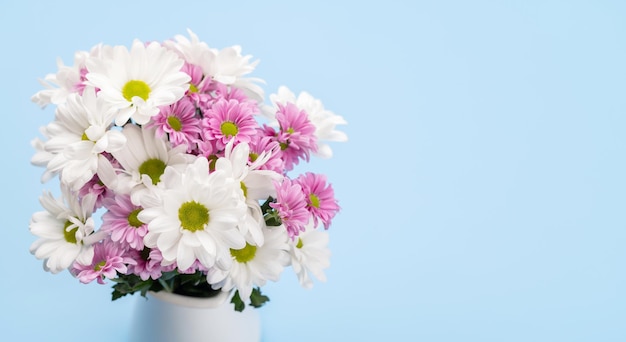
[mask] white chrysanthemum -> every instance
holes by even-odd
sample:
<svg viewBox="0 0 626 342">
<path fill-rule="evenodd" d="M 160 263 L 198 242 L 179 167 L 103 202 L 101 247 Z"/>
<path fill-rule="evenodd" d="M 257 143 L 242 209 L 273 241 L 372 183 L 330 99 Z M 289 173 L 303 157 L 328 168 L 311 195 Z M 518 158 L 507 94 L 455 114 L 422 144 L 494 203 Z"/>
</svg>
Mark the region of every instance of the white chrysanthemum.
<svg viewBox="0 0 626 342">
<path fill-rule="evenodd" d="M 237 230 L 237 225 L 246 208 L 236 191 L 240 185 L 222 171 L 215 171 L 209 174 L 209 163 L 205 157 L 199 157 L 182 172 L 168 167 L 163 177 L 163 186 L 155 189 L 154 194 L 160 200 L 159 204 L 151 207 L 147 206 L 139 213 L 138 219 L 148 224 L 148 232 L 144 238 L 144 242 L 147 247 L 160 249 L 163 257 L 163 265 L 176 264 L 179 269 L 188 269 L 197 259 L 207 268 L 215 266 L 217 260 L 220 267 L 230 267 L 229 263 L 224 263 L 231 247 L 238 249 L 245 247 L 245 237 Z"/>
<path fill-rule="evenodd" d="M 314 285 L 310 275 L 314 276 L 321 281 L 326 281 L 324 270 L 330 266 L 330 258 L 331 254 L 330 249 L 327 247 L 329 240 L 328 232 L 314 228 L 311 221 L 307 226 L 305 231 L 299 234 L 297 239 L 289 241 L 290 247 L 289 253 L 291 258 L 291 265 L 298 278 L 301 285 L 306 288 L 310 288 Z"/>
<path fill-rule="evenodd" d="M 45 150 L 45 145 L 44 141 L 39 138 L 35 138 L 31 141 L 31 145 L 36 151 L 32 158 L 31 157 L 31 162 L 33 165 L 46 168 L 41 178 L 41 182 L 44 183 L 46 182 L 58 174 L 58 172 L 54 172 L 50 171 L 47 167 L 48 163 L 53 159 L 55 155 Z M 47 131 L 47 127 L 43 126 L 45 127 L 40 127 L 40 131 L 47 141 L 49 139 L 49 135 Z"/>
<path fill-rule="evenodd" d="M 113 156 L 121 166 L 123 170 L 114 170 L 112 164 L 106 161 L 101 162 L 98 172 L 101 181 L 109 188 L 116 192 L 130 194 L 132 201 L 135 205 L 142 205 L 141 198 L 151 188 L 158 184 L 167 166 L 181 170 L 185 168 L 190 161 L 194 160 L 194 156 L 186 153 L 186 146 L 182 145 L 173 148 L 167 141 L 165 136 L 158 137 L 154 128 L 143 128 L 133 125 L 126 125 L 121 132 L 127 139 L 126 148 L 113 152 Z"/>
<path fill-rule="evenodd" d="M 70 94 L 65 102 L 58 107 L 56 113 L 56 119 L 46 127 L 46 132 L 49 138 L 44 145 L 45 150 L 54 156 L 47 164 L 48 170 L 52 173 L 60 173 L 61 181 L 70 185 L 73 190 L 77 190 L 90 180 L 97 171 L 100 154 L 104 152 L 115 152 L 124 147 L 126 139 L 122 133 L 117 130 L 110 130 L 112 118 L 111 114 L 107 114 L 107 108 L 101 99 L 96 97 L 94 88 L 86 88 L 82 96 L 75 94 Z"/>
<path fill-rule="evenodd" d="M 251 73 L 259 62 L 258 60 L 250 63 L 251 55 L 242 56 L 240 46 L 236 45 L 219 50 L 212 49 L 212 54 L 207 65 L 207 74 L 211 75 L 213 79 L 221 83 L 242 89 L 247 96 L 259 102 L 263 100 L 264 96 L 263 89 L 254 82 L 264 83 L 262 79 L 256 78 L 244 78 L 243 76 Z"/>
<path fill-rule="evenodd" d="M 190 39 L 182 35 L 176 35 L 173 40 L 168 40 L 163 42 L 163 46 L 175 52 L 188 63 L 199 66 L 206 72 L 208 71 L 208 67 L 207 62 L 213 57 L 210 57 L 214 54 L 206 43 L 199 40 L 198 36 L 189 29 L 187 31 L 190 37 Z"/>
<path fill-rule="evenodd" d="M 40 82 L 46 89 L 40 91 L 31 97 L 31 100 L 39 105 L 43 108 L 52 103 L 58 105 L 65 102 L 69 94 L 82 93 L 84 86 L 84 78 L 86 71 L 86 61 L 90 58 L 102 56 L 104 50 L 102 45 L 96 45 L 89 52 L 85 51 L 77 51 L 74 55 L 74 64 L 71 66 L 66 66 L 59 58 L 57 61 L 58 70 L 56 74 L 48 74 Z"/>
<path fill-rule="evenodd" d="M 264 81 L 258 78 L 246 78 L 245 76 L 253 71 L 259 61 L 250 62 L 251 55 L 242 56 L 240 46 L 232 46 L 220 50 L 208 47 L 206 43 L 200 41 L 197 35 L 188 29 L 190 40 L 181 35 L 176 35 L 174 40 L 164 42 L 164 46 L 175 52 L 189 63 L 201 67 L 205 76 L 211 77 L 215 81 L 242 89 L 247 96 L 259 102 L 263 100 L 264 94 L 263 90 L 257 83 L 263 83 Z"/>
<path fill-rule="evenodd" d="M 229 291 L 234 288 L 238 290 L 240 298 L 245 302 L 247 302 L 255 286 L 261 287 L 269 280 L 274 282 L 279 280 L 281 273 L 288 264 L 289 260 L 289 256 L 287 250 L 289 247 L 287 243 L 288 237 L 285 229 L 281 227 L 270 227 L 268 228 L 263 228 L 265 242 L 262 246 L 258 246 L 247 244 L 244 248 L 231 250 L 232 266 L 229 270 L 223 270 L 215 268 L 211 268 L 207 273 L 207 281 L 215 289 L 222 289 L 222 291 Z"/>
<path fill-rule="evenodd" d="M 348 140 L 346 133 L 336 130 L 337 125 L 347 124 L 346 120 L 341 116 L 337 115 L 330 111 L 325 109 L 321 101 L 315 98 L 306 92 L 302 92 L 296 97 L 294 93 L 285 86 L 281 86 L 276 94 L 269 95 L 274 107 L 265 106 L 262 113 L 270 120 L 272 125 L 277 125 L 275 117 L 277 103 L 278 104 L 294 103 L 297 108 L 306 112 L 310 121 L 315 127 L 315 135 L 317 139 L 317 152 L 314 153 L 323 158 L 328 158 L 332 157 L 332 149 L 322 141 L 344 142 Z"/>
<path fill-rule="evenodd" d="M 264 235 L 261 230 L 265 223 L 259 201 L 266 200 L 269 196 L 276 197 L 276 193 L 274 182 L 281 180 L 283 176 L 271 170 L 257 170 L 270 156 L 264 153 L 258 157 L 252 164 L 248 163 L 250 151 L 248 143 L 240 143 L 233 148 L 233 139 L 225 146 L 225 156 L 216 161 L 216 170 L 222 170 L 231 176 L 235 181 L 239 183 L 241 189 L 240 193 L 248 208 L 246 215 L 242 216 L 241 221 L 238 226 L 241 232 L 246 235 L 247 241 L 259 246 L 263 244 Z"/>
<path fill-rule="evenodd" d="M 190 76 L 180 70 L 185 62 L 172 52 L 155 42 L 146 45 L 138 40 L 134 40 L 130 51 L 124 46 L 113 46 L 110 56 L 100 58 L 88 59 L 87 64 L 88 72 L 86 76 L 89 84 L 100 89 L 99 95 L 116 111 L 115 124 L 122 127 L 131 117 L 137 124 L 146 124 L 152 116 L 159 113 L 159 106 L 172 104 L 181 98 L 189 87 Z"/>
<path fill-rule="evenodd" d="M 44 269 L 53 273 L 57 273 L 69 267 L 76 260 L 84 264 L 90 263 L 93 256 L 93 248 L 89 242 L 90 236 L 94 230 L 94 221 L 91 217 L 96 199 L 95 195 L 86 195 L 79 201 L 77 194 L 71 193 L 67 187 L 61 186 L 63 194 L 59 199 L 55 199 L 50 192 L 45 192 L 40 198 L 40 202 L 46 211 L 33 213 L 30 224 L 30 232 L 40 238 L 30 246 L 30 251 L 38 259 L 44 259 Z"/>
</svg>

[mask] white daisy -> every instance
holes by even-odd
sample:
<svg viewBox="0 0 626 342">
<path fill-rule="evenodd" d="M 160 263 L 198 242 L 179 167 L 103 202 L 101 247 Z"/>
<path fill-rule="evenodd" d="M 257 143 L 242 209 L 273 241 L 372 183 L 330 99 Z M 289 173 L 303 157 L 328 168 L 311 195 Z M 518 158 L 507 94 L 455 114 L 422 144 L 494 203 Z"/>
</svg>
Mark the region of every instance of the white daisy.
<svg viewBox="0 0 626 342">
<path fill-rule="evenodd" d="M 124 46 L 114 46 L 110 55 L 87 60 L 87 67 L 89 71 L 86 76 L 89 84 L 100 89 L 99 95 L 116 111 L 115 124 L 122 127 L 131 117 L 137 124 L 146 124 L 152 116 L 159 112 L 159 106 L 172 104 L 181 98 L 188 89 L 190 76 L 180 70 L 185 62 L 175 54 L 155 42 L 146 45 L 138 40 L 134 40 L 130 51 Z"/>
<path fill-rule="evenodd" d="M 258 157 L 252 164 L 248 163 L 250 153 L 250 149 L 248 143 L 240 143 L 233 148 L 233 139 L 225 146 L 225 156 L 217 160 L 215 166 L 216 170 L 221 170 L 225 172 L 240 184 L 241 191 L 239 191 L 248 208 L 246 215 L 242 216 L 239 226 L 241 232 L 247 236 L 247 240 L 256 245 L 263 245 L 263 235 L 261 228 L 265 226 L 265 223 L 259 202 L 266 200 L 269 196 L 276 197 L 276 191 L 274 185 L 274 181 L 282 180 L 283 176 L 274 171 L 268 170 L 257 170 L 270 156 L 264 153 Z"/>
<path fill-rule="evenodd" d="M 176 35 L 173 40 L 168 40 L 163 42 L 163 46 L 175 52 L 188 63 L 202 67 L 205 74 L 208 70 L 207 62 L 212 57 L 208 56 L 214 53 L 205 42 L 200 41 L 197 35 L 188 29 L 187 31 L 190 37 L 190 39 L 182 35 Z"/>
<path fill-rule="evenodd" d="M 103 183 L 116 192 L 130 194 L 134 205 L 142 205 L 140 199 L 147 190 L 158 184 L 167 166 L 183 170 L 188 163 L 194 159 L 193 155 L 186 154 L 186 146 L 182 145 L 173 148 L 167 141 L 165 136 L 157 137 L 155 129 L 143 128 L 131 124 L 125 126 L 122 131 L 127 141 L 126 148 L 112 152 L 113 156 L 122 167 L 122 170 L 114 170 L 112 165 L 106 161 L 102 161 L 98 171 L 98 175 Z"/>
<path fill-rule="evenodd" d="M 300 233 L 296 239 L 289 241 L 290 247 L 289 252 L 291 259 L 291 265 L 298 278 L 301 285 L 306 288 L 310 288 L 314 285 L 310 275 L 314 276 L 321 281 L 326 281 L 326 277 L 323 271 L 330 266 L 330 250 L 327 246 L 329 241 L 329 237 L 327 232 L 322 230 L 314 229 L 311 221 L 307 226 L 305 231 Z"/>
<path fill-rule="evenodd" d="M 46 131 L 50 139 L 44 143 L 44 149 L 54 156 L 47 164 L 48 170 L 53 173 L 60 173 L 61 180 L 71 186 L 73 190 L 77 190 L 90 180 L 94 175 L 98 168 L 99 155 L 104 152 L 115 152 L 124 147 L 126 139 L 122 133 L 116 130 L 111 130 L 112 115 L 108 114 L 103 101 L 96 97 L 94 88 L 86 88 L 82 97 L 75 93 L 69 95 L 66 102 L 58 107 L 56 113 L 56 120 L 48 125 Z"/>
<path fill-rule="evenodd" d="M 56 176 L 59 172 L 53 172 L 48 169 L 47 166 L 50 160 L 54 158 L 55 154 L 49 152 L 45 150 L 45 142 L 41 139 L 36 137 L 31 141 L 31 145 L 36 151 L 31 160 L 31 164 L 37 166 L 46 168 L 41 178 L 41 182 L 44 183 Z M 47 131 L 47 127 L 43 126 L 45 127 L 40 127 L 40 131 L 47 141 L 49 139 L 49 135 Z"/>
<path fill-rule="evenodd" d="M 227 85 L 236 87 L 243 90 L 246 95 L 257 102 L 261 102 L 264 97 L 263 89 L 255 83 L 263 83 L 264 81 L 258 78 L 246 78 L 242 76 L 251 73 L 259 62 L 258 60 L 250 63 L 251 55 L 242 56 L 240 46 L 231 46 L 221 50 L 211 49 L 212 54 L 208 55 L 208 59 L 202 69 L 206 68 L 206 74 L 210 75 L 216 81 Z"/>
<path fill-rule="evenodd" d="M 315 135 L 317 139 L 317 152 L 314 153 L 323 158 L 328 158 L 332 157 L 332 149 L 322 141 L 344 142 L 348 140 L 346 133 L 336 130 L 337 125 L 347 124 L 346 120 L 342 117 L 330 111 L 325 109 L 321 101 L 315 98 L 306 92 L 302 92 L 296 97 L 294 93 L 284 86 L 280 86 L 276 94 L 269 95 L 274 107 L 264 106 L 263 113 L 270 121 L 272 124 L 277 126 L 275 116 L 277 104 L 294 103 L 300 110 L 304 110 L 308 114 L 308 118 L 315 127 Z"/>
<path fill-rule="evenodd" d="M 259 102 L 263 100 L 264 94 L 263 89 L 257 83 L 263 83 L 264 81 L 258 78 L 247 78 L 243 77 L 253 71 L 259 61 L 250 62 L 251 55 L 242 56 L 240 46 L 232 46 L 220 50 L 208 47 L 206 43 L 200 41 L 197 35 L 188 29 L 190 40 L 181 35 L 175 36 L 175 39 L 165 42 L 164 46 L 175 52 L 188 63 L 201 67 L 204 74 L 213 80 L 223 84 L 236 87 L 242 89 L 247 96 Z"/>
<path fill-rule="evenodd" d="M 33 213 L 30 224 L 30 232 L 40 238 L 30 246 L 30 251 L 38 259 L 44 259 L 44 269 L 53 273 L 57 273 L 71 266 L 73 262 L 77 260 L 82 263 L 90 263 L 93 256 L 93 248 L 89 240 L 94 238 L 90 236 L 94 231 L 94 221 L 91 216 L 97 196 L 88 195 L 79 200 L 77 194 L 71 193 L 69 189 L 62 185 L 63 194 L 59 199 L 55 199 L 50 192 L 45 192 L 40 198 L 40 202 L 46 211 Z"/>
<path fill-rule="evenodd" d="M 74 64 L 66 67 L 60 59 L 57 60 L 58 72 L 55 74 L 48 74 L 40 82 L 46 89 L 40 91 L 31 97 L 31 100 L 44 108 L 49 104 L 53 104 L 58 105 L 65 102 L 67 98 L 70 94 L 77 93 L 82 94 L 84 87 L 85 75 L 87 71 L 86 66 L 86 61 L 90 58 L 102 56 L 103 52 L 103 45 L 96 45 L 89 52 L 85 51 L 77 51 L 74 56 Z"/>
<path fill-rule="evenodd" d="M 215 289 L 222 289 L 222 291 L 230 291 L 234 288 L 238 290 L 240 298 L 244 301 L 248 301 L 254 286 L 264 286 L 267 280 L 278 281 L 282 272 L 289 262 L 288 247 L 286 230 L 279 227 L 264 228 L 263 233 L 265 236 L 265 243 L 261 246 L 257 246 L 250 244 L 241 249 L 231 249 L 232 267 L 227 270 L 212 268 L 207 272 L 207 281 Z"/>
<path fill-rule="evenodd" d="M 163 178 L 163 186 L 155 189 L 155 198 L 160 199 L 160 204 L 151 207 L 145 206 L 138 216 L 139 220 L 148 224 L 148 232 L 144 238 L 144 242 L 147 247 L 160 249 L 163 257 L 163 265 L 176 264 L 179 269 L 187 269 L 197 260 L 207 268 L 213 267 L 219 259 L 219 267 L 230 267 L 228 262 L 224 263 L 231 247 L 238 249 L 245 247 L 245 239 L 236 226 L 245 210 L 245 206 L 236 192 L 239 184 L 222 171 L 215 171 L 209 174 L 209 163 L 205 157 L 199 157 L 182 172 L 168 166 Z"/>
</svg>

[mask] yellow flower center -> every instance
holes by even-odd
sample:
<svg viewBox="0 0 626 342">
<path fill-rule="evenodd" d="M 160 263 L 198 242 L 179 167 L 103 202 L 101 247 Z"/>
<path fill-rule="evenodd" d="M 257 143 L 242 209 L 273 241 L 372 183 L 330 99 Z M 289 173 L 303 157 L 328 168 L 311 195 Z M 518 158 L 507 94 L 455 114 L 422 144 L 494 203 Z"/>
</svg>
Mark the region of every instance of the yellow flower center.
<svg viewBox="0 0 626 342">
<path fill-rule="evenodd" d="M 220 127 L 221 131 L 224 136 L 229 137 L 235 136 L 238 132 L 238 127 L 234 123 L 229 121 L 226 121 L 222 123 Z"/>
<path fill-rule="evenodd" d="M 142 209 L 139 208 L 134 210 L 128 215 L 128 221 L 129 225 L 135 228 L 141 227 L 144 223 L 138 219 L 138 215 L 140 211 L 141 212 Z"/>
<path fill-rule="evenodd" d="M 247 187 L 243 181 L 240 181 L 240 186 L 243 192 L 245 198 L 246 197 L 247 199 Z"/>
<path fill-rule="evenodd" d="M 237 262 L 242 263 L 246 263 L 254 259 L 256 253 L 257 247 L 257 246 L 246 243 L 246 245 L 244 248 L 236 250 L 234 249 L 230 249 L 231 254 L 235 259 Z"/>
<path fill-rule="evenodd" d="M 162 160 L 154 158 L 147 160 L 141 164 L 138 170 L 142 174 L 148 175 L 151 179 L 154 185 L 158 184 L 160 180 L 160 177 L 164 172 L 166 165 Z"/>
<path fill-rule="evenodd" d="M 188 230 L 192 232 L 203 230 L 209 221 L 209 210 L 204 205 L 194 201 L 190 201 L 182 204 L 179 209 L 178 216 L 182 228 Z"/>
<path fill-rule="evenodd" d="M 77 242 L 76 237 L 76 233 L 78 229 L 78 227 L 76 227 L 68 231 L 67 228 L 73 224 L 69 220 L 64 224 L 64 228 L 63 231 L 65 240 L 69 243 L 76 244 Z"/>
<path fill-rule="evenodd" d="M 312 207 L 319 208 L 320 206 L 320 202 L 318 197 L 314 194 L 310 194 L 309 197 L 310 204 Z"/>
<path fill-rule="evenodd" d="M 122 89 L 122 95 L 127 101 L 132 102 L 132 98 L 136 96 L 141 97 L 145 102 L 148 98 L 151 90 L 148 84 L 143 81 L 139 80 L 131 80 L 126 83 Z"/>
<path fill-rule="evenodd" d="M 172 129 L 178 132 L 181 131 L 182 127 L 182 124 L 179 118 L 175 116 L 170 116 L 167 118 L 167 122 Z"/>
<path fill-rule="evenodd" d="M 299 249 L 303 247 L 303 243 L 301 238 L 298 238 L 298 243 L 297 241 L 296 248 L 298 248 Z"/>
</svg>

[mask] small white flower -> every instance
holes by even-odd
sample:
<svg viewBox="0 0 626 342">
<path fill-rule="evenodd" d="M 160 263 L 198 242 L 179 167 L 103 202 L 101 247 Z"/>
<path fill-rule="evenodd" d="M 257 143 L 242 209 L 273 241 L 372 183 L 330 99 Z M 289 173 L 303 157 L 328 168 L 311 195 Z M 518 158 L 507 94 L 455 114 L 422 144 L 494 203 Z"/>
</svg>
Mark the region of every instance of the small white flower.
<svg viewBox="0 0 626 342">
<path fill-rule="evenodd" d="M 63 193 L 61 198 L 55 199 L 50 192 L 45 192 L 40 198 L 40 202 L 46 211 L 33 213 L 30 224 L 30 232 L 39 238 L 30 246 L 30 251 L 38 259 L 44 259 L 44 269 L 53 273 L 57 273 L 71 266 L 73 262 L 77 260 L 82 263 L 90 263 L 93 256 L 93 248 L 88 240 L 90 235 L 94 232 L 94 222 L 91 216 L 94 208 L 96 197 L 88 194 L 79 201 L 77 194 L 73 193 L 66 187 L 61 185 Z"/>
<path fill-rule="evenodd" d="M 93 88 L 86 88 L 82 97 L 75 93 L 69 95 L 66 101 L 57 108 L 56 119 L 46 127 L 46 132 L 49 138 L 44 144 L 44 150 L 53 156 L 46 165 L 50 173 L 59 173 L 62 181 L 70 185 L 73 190 L 77 190 L 90 180 L 94 175 L 98 168 L 99 155 L 104 152 L 115 152 L 124 147 L 126 139 L 122 133 L 116 130 L 111 130 L 112 115 L 108 114 L 104 103 L 97 97 Z M 35 156 L 42 159 L 41 153 Z"/>
<path fill-rule="evenodd" d="M 319 229 L 315 229 L 310 221 L 305 231 L 300 233 L 297 239 L 289 241 L 290 245 L 291 266 L 296 274 L 301 285 L 306 288 L 310 288 L 314 285 L 310 275 L 314 276 L 321 281 L 326 281 L 326 277 L 323 271 L 330 266 L 330 257 L 331 253 L 328 247 L 329 237 L 327 232 Z"/>
<path fill-rule="evenodd" d="M 119 126 L 123 125 L 131 118 L 138 124 L 146 124 L 152 116 L 159 112 L 159 106 L 172 104 L 181 98 L 189 87 L 190 76 L 180 70 L 185 62 L 174 53 L 166 49 L 156 42 L 146 45 L 138 40 L 134 40 L 130 51 L 124 46 L 115 46 L 109 55 L 98 58 L 88 59 L 87 64 L 88 72 L 86 76 L 89 84 L 100 89 L 98 96 L 103 97 L 116 113 L 115 124 Z"/>
<path fill-rule="evenodd" d="M 86 62 L 89 58 L 93 58 L 101 56 L 106 52 L 102 45 L 95 45 L 89 52 L 85 51 L 77 51 L 74 56 L 74 64 L 66 67 L 60 59 L 57 60 L 58 72 L 55 74 L 48 74 L 40 82 L 46 89 L 40 91 L 31 97 L 31 100 L 44 108 L 49 104 L 53 104 L 58 105 L 64 103 L 69 95 L 75 93 L 83 94 L 84 85 L 86 70 Z"/>
<path fill-rule="evenodd" d="M 239 186 L 222 171 L 215 171 L 209 174 L 209 163 L 205 157 L 199 157 L 182 172 L 168 166 L 163 178 L 163 186 L 154 189 L 155 198 L 160 199 L 160 203 L 153 206 L 145 206 L 138 216 L 139 220 L 148 224 L 148 232 L 143 241 L 147 247 L 160 249 L 163 257 L 163 265 L 176 264 L 179 269 L 187 269 L 197 260 L 206 267 L 212 267 L 219 261 L 219 267 L 230 267 L 230 263 L 226 262 L 230 248 L 242 249 L 246 243 L 244 237 L 237 229 L 237 224 L 245 211 L 245 206 L 236 192 Z"/>
<path fill-rule="evenodd" d="M 215 289 L 221 289 L 223 291 L 229 291 L 234 288 L 238 290 L 240 298 L 245 302 L 247 302 L 255 286 L 263 286 L 269 280 L 274 282 L 278 281 L 282 272 L 289 261 L 289 256 L 287 252 L 288 246 L 287 242 L 288 238 L 286 230 L 279 227 L 264 227 L 263 231 L 265 242 L 262 246 L 256 246 L 252 244 L 246 244 L 245 248 L 237 249 L 231 249 L 232 267 L 227 270 L 212 268 L 207 272 L 207 281 Z"/>
<path fill-rule="evenodd" d="M 256 170 L 266 161 L 269 156 L 262 154 L 251 164 L 248 163 L 250 151 L 248 143 L 240 143 L 234 147 L 232 139 L 225 148 L 225 156 L 217 160 L 215 166 L 216 170 L 222 170 L 240 184 L 241 191 L 239 191 L 242 201 L 245 201 L 248 208 L 246 214 L 241 217 L 241 221 L 238 226 L 242 234 L 246 235 L 248 241 L 256 245 L 263 245 L 264 236 L 261 229 L 265 224 L 259 202 L 266 200 L 269 196 L 276 197 L 276 191 L 274 185 L 274 181 L 282 180 L 283 176 L 271 170 Z"/>
</svg>

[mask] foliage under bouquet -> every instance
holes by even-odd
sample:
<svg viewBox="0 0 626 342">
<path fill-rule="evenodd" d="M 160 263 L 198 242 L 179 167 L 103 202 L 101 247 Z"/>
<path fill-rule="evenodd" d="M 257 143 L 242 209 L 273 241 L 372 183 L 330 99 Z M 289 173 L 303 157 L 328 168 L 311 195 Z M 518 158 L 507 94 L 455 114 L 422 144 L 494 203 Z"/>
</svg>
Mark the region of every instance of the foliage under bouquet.
<svg viewBox="0 0 626 342">
<path fill-rule="evenodd" d="M 55 273 L 67 270 L 82 283 L 113 281 L 113 300 L 134 292 L 167 291 L 189 296 L 208 297 L 220 291 L 231 291 L 236 310 L 242 310 L 246 304 L 257 307 L 269 299 L 259 291 L 267 281 L 277 281 L 284 269 L 290 266 L 304 287 L 312 286 L 312 276 L 323 281 L 325 268 L 329 267 L 328 228 L 339 209 L 332 187 L 324 175 L 309 172 L 293 177 L 288 174 L 299 163 L 315 155 L 328 158 L 333 154 L 326 141 L 345 141 L 348 137 L 335 126 L 346 123 L 343 118 L 325 109 L 320 101 L 303 91 L 297 96 L 283 86 L 265 103 L 261 79 L 245 77 L 257 66 L 235 46 L 219 50 L 210 47 L 189 30 L 189 37 L 181 36 L 162 42 L 134 41 L 131 47 L 98 45 L 87 51 L 78 51 L 71 66 L 60 64 L 57 73 L 48 75 L 42 83 L 46 88 L 31 98 L 41 106 L 56 105 L 54 120 L 40 129 L 43 137 L 32 140 L 36 151 L 31 163 L 45 168 L 42 182 L 58 177 L 61 193 L 58 198 L 48 191 L 39 198 L 44 210 L 31 216 L 30 231 L 39 238 L 29 248 L 35 257 L 43 260 L 45 270 Z"/>
</svg>

